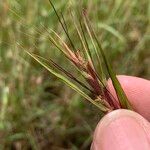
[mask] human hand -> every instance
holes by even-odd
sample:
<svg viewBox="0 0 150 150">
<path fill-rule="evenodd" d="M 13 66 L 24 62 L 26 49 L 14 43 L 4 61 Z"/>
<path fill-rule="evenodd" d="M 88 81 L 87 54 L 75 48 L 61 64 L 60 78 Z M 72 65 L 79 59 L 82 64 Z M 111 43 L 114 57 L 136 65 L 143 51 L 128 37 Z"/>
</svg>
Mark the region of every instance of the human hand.
<svg viewBox="0 0 150 150">
<path fill-rule="evenodd" d="M 150 122 L 149 124 L 150 118 L 150 81 L 143 79 L 135 77 L 125 76 L 118 76 L 118 78 L 131 104 L 136 112 L 135 112 L 128 110 L 116 110 L 106 115 L 98 124 L 94 133 L 93 142 L 91 148 L 91 150 L 150 150 Z M 113 87 L 111 81 L 108 81 L 108 87 L 111 93 L 117 98 Z"/>
</svg>

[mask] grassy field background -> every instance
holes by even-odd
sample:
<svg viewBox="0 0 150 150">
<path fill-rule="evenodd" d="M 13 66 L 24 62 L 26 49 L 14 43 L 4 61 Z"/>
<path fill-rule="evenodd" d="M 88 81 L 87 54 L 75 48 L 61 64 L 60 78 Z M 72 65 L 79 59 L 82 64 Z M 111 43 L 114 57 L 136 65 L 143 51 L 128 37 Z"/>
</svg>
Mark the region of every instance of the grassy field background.
<svg viewBox="0 0 150 150">
<path fill-rule="evenodd" d="M 61 36 L 65 38 L 65 36 L 52 9 L 49 4 L 48 0 L 1 0 L 0 3 L 0 149 L 8 150 L 12 149 L 19 150 L 26 150 L 30 149 L 37 150 L 61 150 L 65 149 L 78 150 L 76 149 L 84 150 L 89 149 L 92 138 L 92 134 L 95 127 L 101 117 L 99 111 L 92 105 L 81 100 L 80 96 L 64 85 L 29 57 L 22 49 L 26 49 L 39 54 L 47 58 L 51 57 L 71 71 L 74 70 L 68 66 L 68 62 L 64 59 L 59 51 L 54 48 L 48 40 L 48 33 L 42 28 L 41 23 L 47 28 L 51 28 L 58 32 Z M 150 80 L 150 0 L 83 0 L 83 6 L 86 8 L 94 27 L 95 27 L 100 41 L 113 66 L 114 70 L 119 74 L 123 74 L 132 75 L 145 78 Z M 69 26 L 71 36 L 77 46 L 79 45 L 74 34 L 73 25 L 70 20 L 70 16 L 67 10 L 70 0 L 56 0 L 54 3 L 57 9 L 63 12 Z M 78 1 L 72 0 L 74 6 Z"/>
</svg>

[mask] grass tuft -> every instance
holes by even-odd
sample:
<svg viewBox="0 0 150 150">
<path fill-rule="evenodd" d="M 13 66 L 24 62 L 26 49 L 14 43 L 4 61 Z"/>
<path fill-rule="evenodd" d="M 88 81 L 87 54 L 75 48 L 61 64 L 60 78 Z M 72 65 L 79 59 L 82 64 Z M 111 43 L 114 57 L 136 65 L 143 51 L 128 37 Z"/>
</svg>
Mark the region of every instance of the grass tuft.
<svg viewBox="0 0 150 150">
<path fill-rule="evenodd" d="M 85 1 L 69 0 L 53 0 L 54 5 L 66 30 L 76 49 L 73 49 L 68 38 L 56 16 L 55 12 L 49 4 L 49 0 L 36 0 L 32 1 L 26 0 L 3 0 L 0 4 L 0 83 L 0 149 L 4 150 L 11 149 L 22 149 L 26 150 L 30 149 L 37 150 L 50 149 L 54 150 L 61 149 L 78 149 L 85 150 L 90 149 L 92 135 L 96 125 L 104 114 L 91 103 L 82 100 L 86 99 L 63 83 L 55 76 L 51 74 L 43 67 L 42 67 L 22 50 L 25 49 L 36 56 L 41 57 L 40 60 L 48 65 L 53 70 L 66 78 L 89 97 L 98 103 L 102 97 L 96 98 L 93 93 L 94 93 L 93 87 L 87 82 L 87 73 L 79 70 L 75 64 L 62 52 L 65 51 L 62 41 L 66 43 L 68 47 L 72 52 L 77 53 L 78 57 L 81 55 L 85 62 L 92 61 L 95 74 L 103 93 L 105 90 L 106 82 L 109 77 L 107 69 L 91 30 L 92 40 L 85 25 L 85 21 L 83 16 L 82 9 L 86 10 L 86 14 L 95 33 L 98 40 L 102 46 L 103 50 L 116 73 L 132 75 L 149 79 L 150 75 L 150 65 L 149 52 L 150 46 L 149 42 L 150 36 L 149 24 L 150 12 L 150 2 L 146 0 L 139 1 L 135 0 L 108 0 L 110 1 L 103 0 Z M 102 68 L 100 69 L 92 39 L 100 58 Z M 80 84 L 65 74 L 66 71 L 82 83 Z M 61 70 L 52 65 L 51 60 L 61 67 Z M 61 39 L 61 41 L 53 32 L 54 30 Z M 115 108 L 120 108 L 119 102 Z M 83 87 L 82 82 L 89 90 Z M 91 74 L 91 66 L 88 67 Z M 112 96 L 107 90 L 108 96 Z"/>
<path fill-rule="evenodd" d="M 65 33 L 71 45 L 71 47 L 65 42 L 62 39 L 55 31 L 51 29 L 52 33 L 53 32 L 57 39 L 55 40 L 50 34 L 50 40 L 54 45 L 55 46 L 64 53 L 64 54 L 69 60 L 79 71 L 84 78 L 87 83 L 90 87 L 87 87 L 84 83 L 80 81 L 70 73 L 61 67 L 50 59 L 50 62 L 53 66 L 66 75 L 71 79 L 72 79 L 81 86 L 89 90 L 92 96 L 90 97 L 75 84 L 71 82 L 66 78 L 60 74 L 57 73 L 44 62 L 43 61 L 44 59 L 36 55 L 29 52 L 26 53 L 28 54 L 43 66 L 50 72 L 54 75 L 60 79 L 77 92 L 93 104 L 99 108 L 102 112 L 106 112 L 106 113 L 116 109 L 122 108 L 127 109 L 132 109 L 132 108 L 114 72 L 105 54 L 93 28 L 86 14 L 86 13 L 85 9 L 83 12 L 78 11 L 78 15 L 80 16 L 77 23 L 77 20 L 78 19 L 73 19 L 73 20 L 75 27 L 77 33 L 79 38 L 78 40 L 82 43 L 82 45 L 85 50 L 87 56 L 87 60 L 83 55 L 84 51 L 78 50 L 75 47 L 75 45 L 69 35 L 69 31 L 63 13 L 61 13 L 61 18 L 60 16 L 51 0 L 49 0 L 49 2 L 53 9 L 63 30 Z M 101 58 L 102 58 L 105 65 L 107 71 L 109 75 L 112 80 L 117 96 L 119 100 L 120 106 L 119 105 L 117 101 L 113 97 L 109 96 L 110 92 L 106 90 L 106 86 L 103 81 L 104 81 L 106 77 L 103 70 Z M 93 51 L 93 49 L 89 48 L 89 45 L 87 41 L 87 35 L 91 40 L 94 50 L 95 55 L 96 53 L 96 59 L 98 63 L 97 68 L 99 69 L 96 69 L 95 64 L 95 59 L 92 55 L 91 51 Z M 70 10 L 72 15 L 70 15 L 74 18 L 73 15 L 72 11 Z M 77 24 L 79 24 L 80 28 L 81 29 L 79 29 Z"/>
</svg>

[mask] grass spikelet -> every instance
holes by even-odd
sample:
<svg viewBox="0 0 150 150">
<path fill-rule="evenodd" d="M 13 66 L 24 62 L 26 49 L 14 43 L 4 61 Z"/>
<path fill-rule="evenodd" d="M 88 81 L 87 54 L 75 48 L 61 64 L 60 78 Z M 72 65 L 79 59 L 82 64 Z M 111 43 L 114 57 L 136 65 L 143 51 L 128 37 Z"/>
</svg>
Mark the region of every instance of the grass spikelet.
<svg viewBox="0 0 150 150">
<path fill-rule="evenodd" d="M 53 45 L 63 53 L 82 76 L 84 78 L 84 82 L 80 81 L 77 77 L 59 65 L 51 59 L 46 59 L 36 54 L 31 53 L 28 51 L 25 52 L 29 55 L 39 63 L 52 74 L 57 77 L 74 90 L 97 107 L 103 112 L 106 113 L 116 109 L 122 108 L 127 109 L 132 109 L 132 108 L 112 68 L 108 60 L 106 55 L 103 50 L 101 45 L 91 24 L 85 11 L 77 11 L 79 16 L 75 16 L 71 9 L 70 12 L 78 40 L 82 44 L 81 48 L 77 49 L 76 48 L 75 44 L 71 38 L 69 34 L 69 29 L 66 22 L 65 17 L 62 12 L 60 13 L 57 11 L 51 0 L 49 0 L 50 4 L 52 7 L 54 12 L 69 42 L 69 43 L 65 42 L 54 30 L 50 29 L 51 33 L 46 29 L 49 34 L 49 39 Z M 119 102 L 112 96 L 106 87 L 105 80 L 106 82 L 106 76 L 104 72 L 104 67 L 105 67 L 113 83 L 114 87 L 116 91 Z M 89 45 L 89 38 L 91 42 L 92 48 Z M 85 89 L 86 90 L 82 90 L 81 87 Z M 53 33 L 54 37 L 50 34 Z M 102 66 L 103 62 L 105 64 Z"/>
</svg>

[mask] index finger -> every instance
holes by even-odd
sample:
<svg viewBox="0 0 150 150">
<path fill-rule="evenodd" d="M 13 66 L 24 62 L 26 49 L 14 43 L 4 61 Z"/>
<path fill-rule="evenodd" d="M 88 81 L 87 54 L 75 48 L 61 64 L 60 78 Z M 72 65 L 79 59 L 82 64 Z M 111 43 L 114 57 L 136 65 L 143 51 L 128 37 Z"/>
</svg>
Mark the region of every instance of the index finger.
<svg viewBox="0 0 150 150">
<path fill-rule="evenodd" d="M 134 110 L 150 121 L 150 81 L 148 80 L 136 77 L 130 76 L 119 75 L 117 77 L 121 84 L 123 89 L 125 92 Z M 117 99 L 117 96 L 111 81 L 110 78 L 107 83 L 107 87 L 108 89 L 115 98 Z"/>
</svg>

